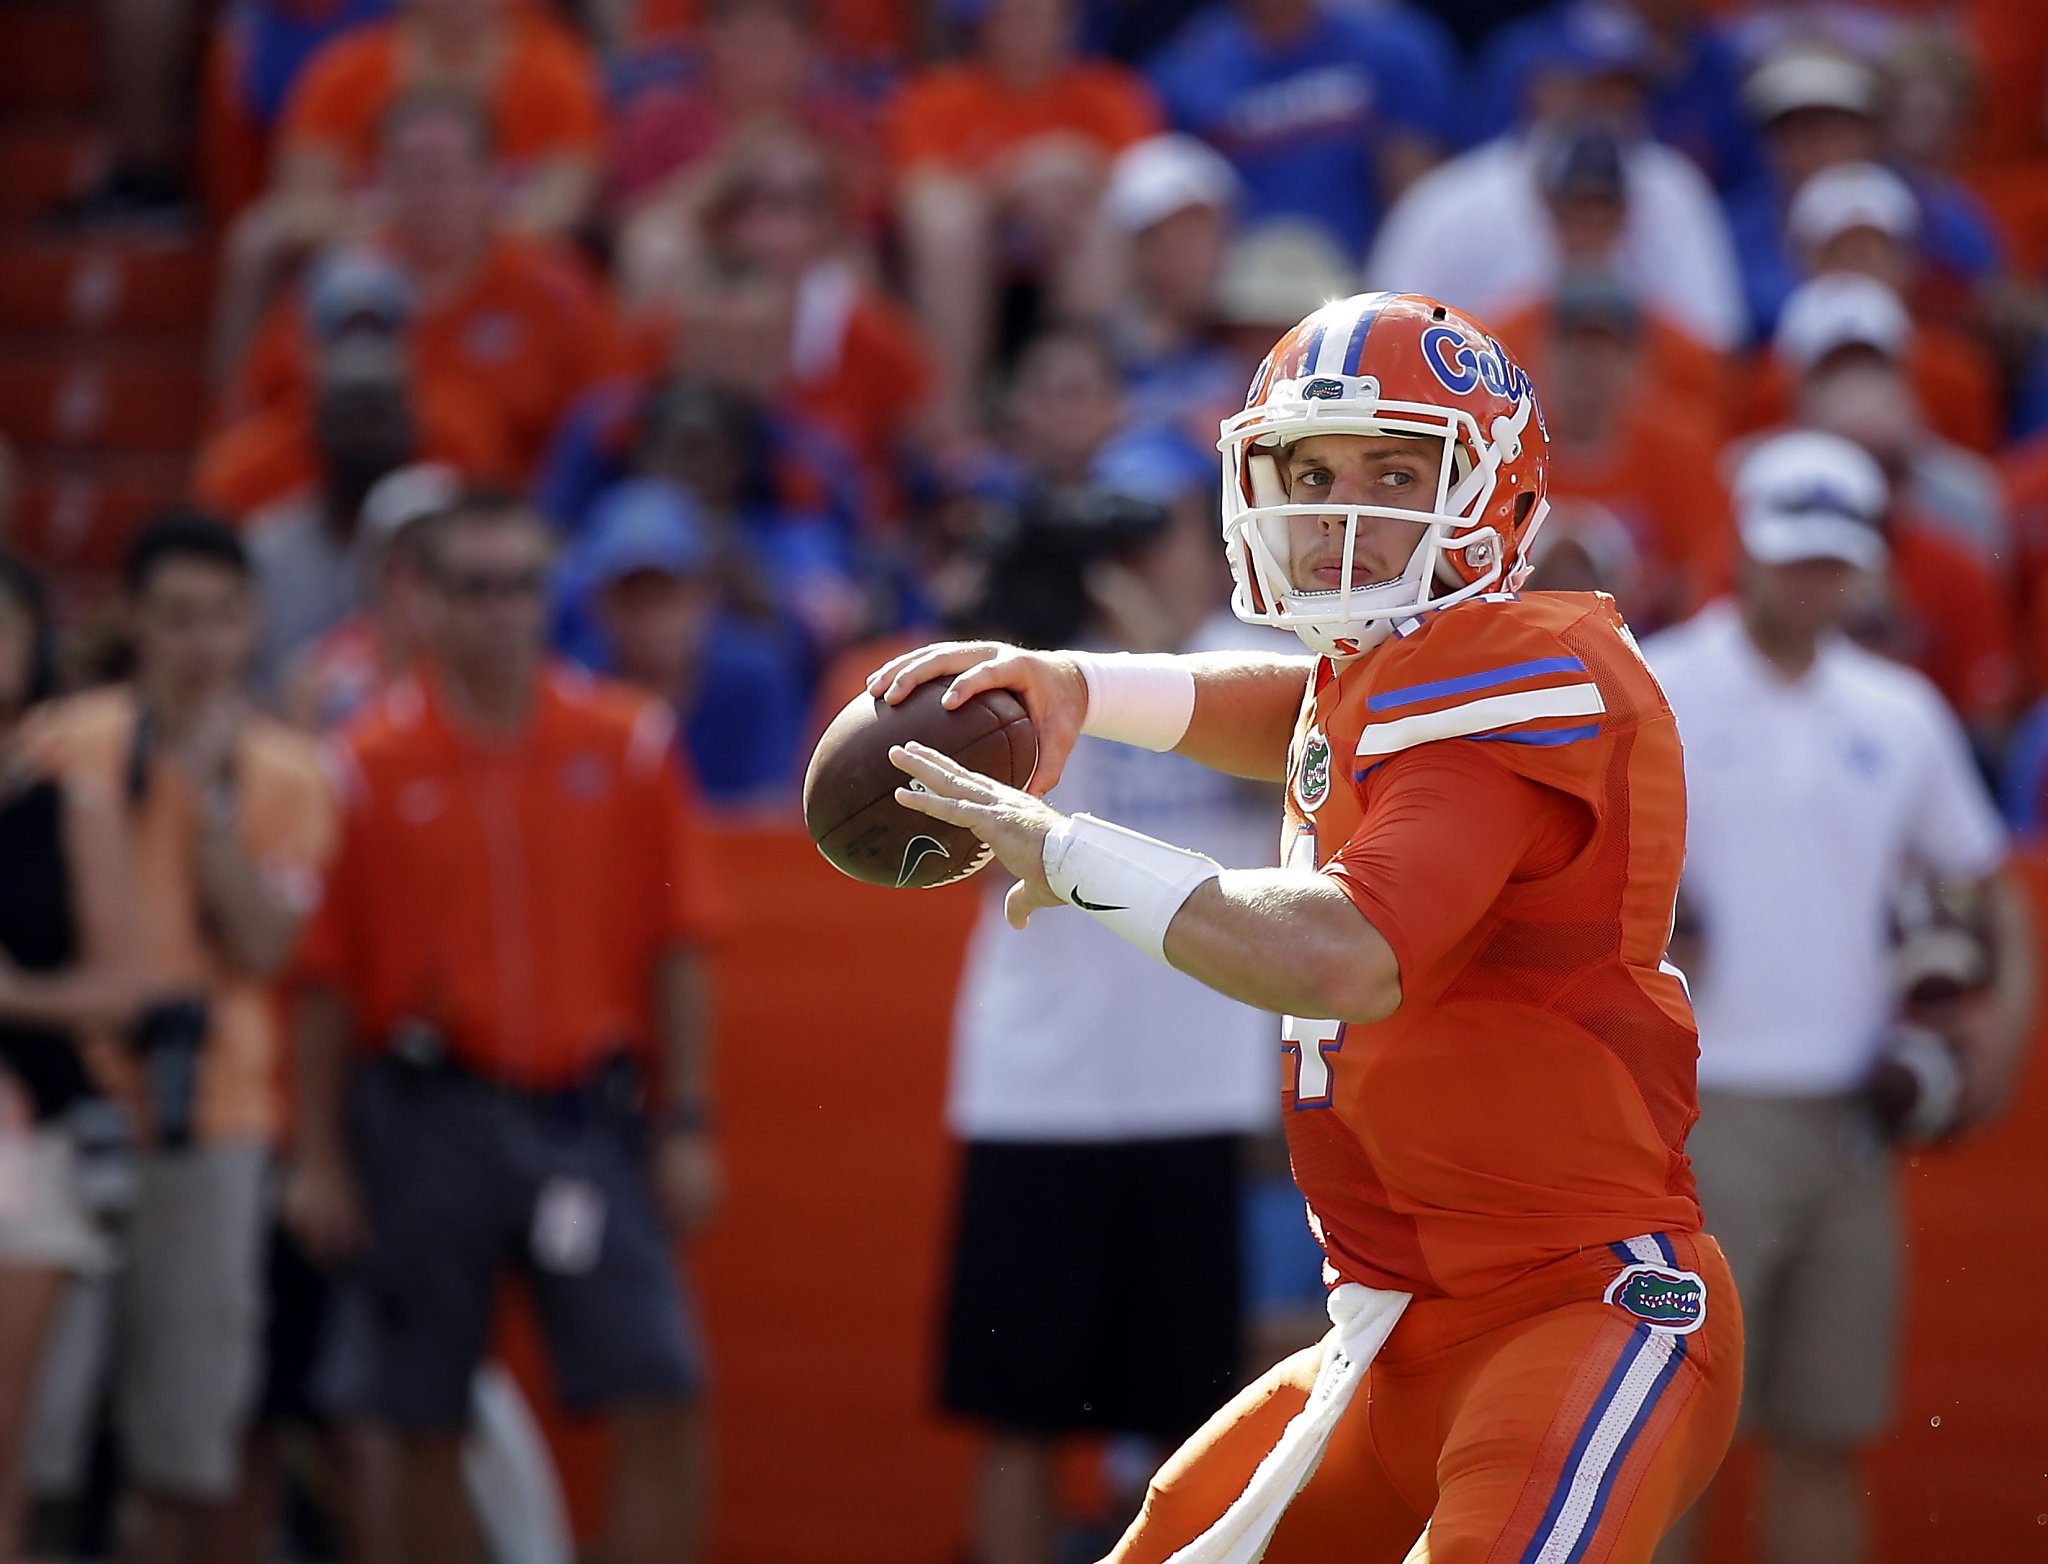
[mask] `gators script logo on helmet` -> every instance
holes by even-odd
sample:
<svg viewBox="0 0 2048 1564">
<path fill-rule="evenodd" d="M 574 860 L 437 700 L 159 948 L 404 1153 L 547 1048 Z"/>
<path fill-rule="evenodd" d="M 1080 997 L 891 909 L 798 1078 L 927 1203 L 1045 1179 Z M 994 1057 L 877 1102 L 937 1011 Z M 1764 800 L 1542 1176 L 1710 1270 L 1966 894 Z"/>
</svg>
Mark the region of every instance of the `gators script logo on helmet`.
<svg viewBox="0 0 2048 1564">
<path fill-rule="evenodd" d="M 1421 295 L 1380 292 L 1357 295 L 1322 306 L 1283 336 L 1259 366 L 1242 411 L 1223 422 L 1224 539 L 1234 579 L 1233 608 L 1246 621 L 1292 628 L 1310 649 L 1335 658 L 1357 655 L 1383 639 L 1400 620 L 1495 590 L 1515 590 L 1528 575 L 1530 545 L 1544 518 L 1548 435 L 1529 377 L 1490 334 L 1468 316 Z M 1289 504 L 1282 462 L 1287 445 L 1323 433 L 1432 438 L 1443 442 L 1434 503 L 1427 511 L 1365 505 Z M 1332 590 L 1298 591 L 1288 579 L 1289 518 L 1304 515 L 1344 519 L 1344 579 Z M 1389 516 L 1421 526 L 1421 538 L 1400 577 L 1380 583 L 1353 582 L 1354 544 L 1360 517 Z"/>
</svg>

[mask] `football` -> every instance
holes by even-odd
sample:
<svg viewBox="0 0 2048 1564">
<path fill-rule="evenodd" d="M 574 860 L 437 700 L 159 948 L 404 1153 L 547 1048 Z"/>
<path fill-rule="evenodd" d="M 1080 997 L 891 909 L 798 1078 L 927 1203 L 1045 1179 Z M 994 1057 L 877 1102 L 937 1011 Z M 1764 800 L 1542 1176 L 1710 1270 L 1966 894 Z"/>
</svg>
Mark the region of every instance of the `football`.
<svg viewBox="0 0 2048 1564">
<path fill-rule="evenodd" d="M 893 888 L 927 888 L 954 883 L 984 866 L 991 853 L 970 831 L 903 807 L 893 793 L 911 780 L 888 759 L 891 745 L 922 742 L 976 771 L 1013 786 L 1024 787 L 1036 766 L 1038 742 L 1022 702 L 1004 690 L 982 692 L 950 711 L 940 701 L 950 681 L 941 677 L 920 686 L 894 707 L 862 691 L 832 721 L 817 743 L 804 780 L 802 803 L 809 834 L 829 863 L 858 881 Z"/>
</svg>

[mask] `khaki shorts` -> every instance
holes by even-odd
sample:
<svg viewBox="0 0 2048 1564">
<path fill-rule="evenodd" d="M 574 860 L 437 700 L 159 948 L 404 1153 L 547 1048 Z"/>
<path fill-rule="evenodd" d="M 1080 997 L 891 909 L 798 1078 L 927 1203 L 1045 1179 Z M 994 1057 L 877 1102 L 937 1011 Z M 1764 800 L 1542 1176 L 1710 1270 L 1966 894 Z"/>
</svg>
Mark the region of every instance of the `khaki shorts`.
<svg viewBox="0 0 2048 1564">
<path fill-rule="evenodd" d="M 0 1267 L 55 1269 L 88 1276 L 104 1273 L 114 1262 L 115 1248 L 87 1207 L 80 1190 L 75 1149 L 69 1136 L 59 1129 L 39 1128 L 20 1135 L 0 1134 Z"/>
<path fill-rule="evenodd" d="M 1754 1097 L 1701 1091 L 1701 1116 L 1688 1142 L 1707 1228 L 1720 1241 L 1741 1296 L 1747 1328 L 1742 1425 L 1783 1439 L 1832 1446 L 1858 1446 L 1882 1433 L 1893 1415 L 1900 1328 L 1902 1246 L 1895 1165 L 1860 1099 Z"/>
<path fill-rule="evenodd" d="M 83 1474 L 83 1441 L 96 1397 L 111 1376 L 116 1423 L 129 1472 L 138 1486 L 169 1497 L 211 1502 L 232 1496 L 240 1482 L 240 1448 L 259 1388 L 264 1314 L 263 1264 L 268 1233 L 269 1156 L 265 1147 L 211 1146 L 141 1159 L 136 1204 L 126 1226 L 127 1263 L 116 1274 L 75 1288 L 42 1378 L 32 1452 L 39 1491 L 62 1494 Z"/>
</svg>

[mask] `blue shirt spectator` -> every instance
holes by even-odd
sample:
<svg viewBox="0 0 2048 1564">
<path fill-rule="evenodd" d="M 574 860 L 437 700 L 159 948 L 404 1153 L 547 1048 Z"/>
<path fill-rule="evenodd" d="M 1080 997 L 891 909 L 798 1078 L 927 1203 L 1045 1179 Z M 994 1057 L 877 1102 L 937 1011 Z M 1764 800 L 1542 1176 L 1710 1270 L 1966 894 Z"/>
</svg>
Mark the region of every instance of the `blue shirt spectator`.
<svg viewBox="0 0 2048 1564">
<path fill-rule="evenodd" d="M 1548 69 L 1627 70 L 1642 78 L 1650 133 L 1693 158 L 1720 189 L 1733 189 L 1753 179 L 1761 169 L 1761 152 L 1741 101 L 1742 59 L 1731 40 L 1701 21 L 1678 22 L 1679 35 L 1660 41 L 1635 8 L 1615 0 L 1556 0 L 1540 12 L 1503 26 L 1480 53 L 1462 131 L 1473 144 L 1504 133 L 1529 112 L 1528 96 L 1535 76 Z"/>
<path fill-rule="evenodd" d="M 1230 159 L 1246 185 L 1241 217 L 1251 223 L 1280 214 L 1318 219 L 1353 255 L 1363 255 L 1392 184 L 1412 175 L 1447 141 L 1455 65 L 1440 29 L 1401 5 L 1390 4 L 1357 15 L 1325 11 L 1309 0 L 1222 0 L 1197 16 L 1150 65 L 1151 80 L 1174 126 L 1207 139 Z"/>
<path fill-rule="evenodd" d="M 791 786 L 806 730 L 813 674 L 804 636 L 788 614 L 741 612 L 728 600 L 715 532 L 688 489 L 660 479 L 629 479 L 608 490 L 591 506 L 587 526 L 560 558 L 556 574 L 556 645 L 586 667 L 622 678 L 669 700 L 678 710 L 680 742 L 707 797 L 730 800 L 777 792 Z"/>
</svg>

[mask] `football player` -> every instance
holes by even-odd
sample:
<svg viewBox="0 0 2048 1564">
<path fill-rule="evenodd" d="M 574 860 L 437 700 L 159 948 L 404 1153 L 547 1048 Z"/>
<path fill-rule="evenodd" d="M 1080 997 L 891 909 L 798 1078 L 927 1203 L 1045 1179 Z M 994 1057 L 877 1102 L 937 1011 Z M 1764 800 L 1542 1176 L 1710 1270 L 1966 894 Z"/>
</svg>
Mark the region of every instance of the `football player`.
<svg viewBox="0 0 2048 1564">
<path fill-rule="evenodd" d="M 1665 959 L 1685 843 L 1683 771 L 1673 715 L 1608 597 L 1519 592 L 1544 513 L 1547 434 L 1529 378 L 1480 324 L 1422 296 L 1372 293 L 1325 305 L 1279 339 L 1223 433 L 1224 533 L 1241 618 L 1295 629 L 1313 657 L 1095 655 L 959 643 L 925 647 L 879 669 L 869 689 L 892 702 L 930 678 L 949 678 L 948 704 L 994 687 L 1015 691 L 1035 719 L 1042 759 L 1030 793 L 999 785 L 922 746 L 895 749 L 904 804 L 975 830 L 1014 875 L 1010 921 L 1064 905 L 1231 997 L 1283 1014 L 1284 1105 L 1294 1170 L 1327 1261 L 1332 1333 L 1235 1398 L 1158 1472 L 1113 1564 L 1216 1561 L 1642 1561 L 1712 1476 L 1732 1435 L 1741 1387 L 1741 1310 L 1718 1246 L 1704 1233 L 1684 1146 L 1695 1110 L 1696 1035 L 1682 975 Z M 1043 801 L 1077 732 L 1102 735 L 1287 784 L 1284 867 L 1246 872 Z M 1173 1308 L 1173 1277 L 1160 1277 L 1156 1308 Z"/>
</svg>

